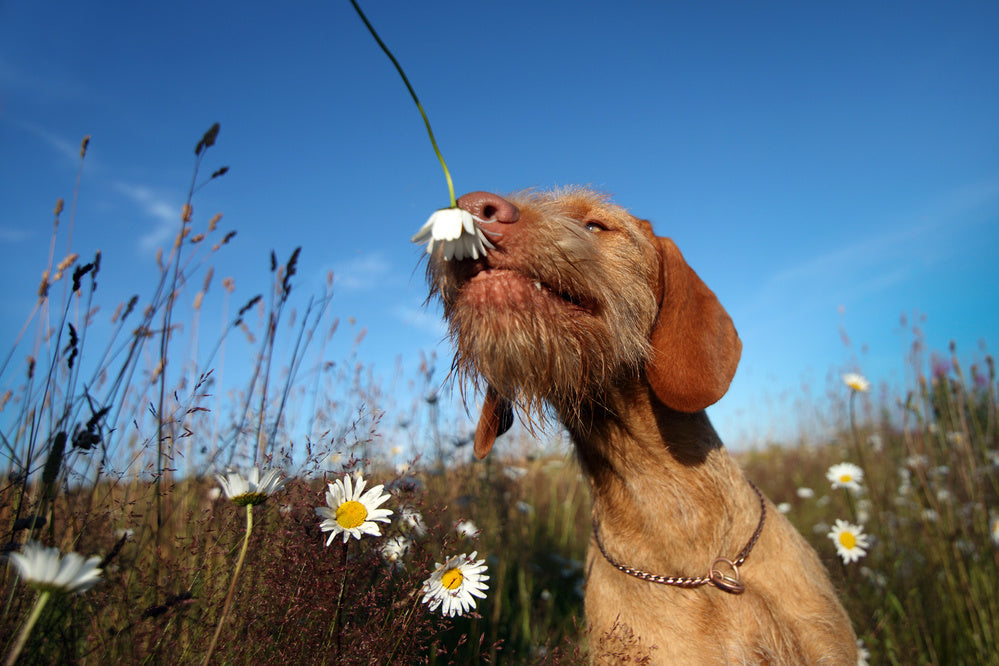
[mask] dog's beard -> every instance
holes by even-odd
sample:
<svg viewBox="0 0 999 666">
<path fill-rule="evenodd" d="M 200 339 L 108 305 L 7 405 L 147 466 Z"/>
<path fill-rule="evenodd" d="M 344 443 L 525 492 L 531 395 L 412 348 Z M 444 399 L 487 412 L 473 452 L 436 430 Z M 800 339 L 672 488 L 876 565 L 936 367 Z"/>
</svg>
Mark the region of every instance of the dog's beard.
<svg viewBox="0 0 999 666">
<path fill-rule="evenodd" d="M 499 240 L 497 257 L 478 273 L 466 263 L 460 266 L 434 255 L 428 263 L 428 281 L 434 288 L 431 295 L 440 297 L 456 353 L 450 378 L 463 388 L 470 383 L 483 391 L 487 382 L 502 398 L 514 404 L 523 421 L 546 423 L 550 405 L 565 425 L 606 402 L 607 389 L 621 378 L 633 379 L 642 372 L 653 351 L 649 336 L 659 308 L 654 290 L 659 258 L 645 235 L 638 231 L 620 232 L 617 242 L 602 242 L 577 220 L 563 213 L 560 193 L 520 195 L 509 198 L 521 211 L 521 225 L 526 223 L 530 240 L 522 238 L 506 246 Z M 602 199 L 590 194 L 592 206 L 601 205 Z"/>
<path fill-rule="evenodd" d="M 567 425 L 603 402 L 606 389 L 622 376 L 633 377 L 640 372 L 650 352 L 648 337 L 635 324 L 635 318 L 624 313 L 631 308 L 597 306 L 604 314 L 598 315 L 569 305 L 559 306 L 541 295 L 537 298 L 504 303 L 465 303 L 460 296 L 454 307 L 447 308 L 450 333 L 456 349 L 453 367 L 454 379 L 463 384 L 468 381 L 477 386 L 483 380 L 501 396 L 517 406 L 522 418 L 529 423 L 545 423 L 548 404 Z"/>
</svg>

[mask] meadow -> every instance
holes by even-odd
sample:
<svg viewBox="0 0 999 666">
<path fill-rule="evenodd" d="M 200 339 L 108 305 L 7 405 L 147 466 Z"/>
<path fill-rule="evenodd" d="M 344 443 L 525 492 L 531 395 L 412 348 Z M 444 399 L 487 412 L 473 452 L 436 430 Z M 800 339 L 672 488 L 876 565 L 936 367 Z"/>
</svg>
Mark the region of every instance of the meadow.
<svg viewBox="0 0 999 666">
<path fill-rule="evenodd" d="M 3 563 L 0 651 L 9 659 L 19 636 L 27 637 L 17 663 L 571 664 L 585 662 L 588 637 L 582 619 L 583 567 L 590 529 L 588 489 L 560 434 L 512 432 L 484 462 L 469 462 L 469 440 L 447 418 L 432 357 L 413 373 L 414 403 L 396 406 L 356 357 L 333 363 L 324 357 L 325 345 L 338 331 L 331 280 L 323 294 L 302 296 L 294 289 L 299 250 L 283 261 L 271 255 L 271 292 L 237 303 L 213 347 L 194 344 L 204 293 L 212 286 L 232 295 L 231 283 L 213 274 L 212 257 L 228 248 L 233 232 L 222 232 L 219 218 L 194 216 L 194 193 L 225 173 L 225 167 L 199 175 L 220 130 L 215 125 L 198 141 L 190 195 L 178 216 L 177 236 L 158 258 L 160 280 L 130 301 L 101 308 L 100 255 L 82 260 L 70 249 L 59 263 L 54 248 L 73 223 L 56 204 L 51 257 L 39 289 L 37 306 L 0 367 L 0 474 L 0 523 L 7 553 L 30 541 L 100 559 L 101 581 L 81 594 L 54 594 L 30 625 L 41 592 Z M 913 385 L 887 392 L 846 384 L 825 409 L 829 435 L 736 453 L 747 473 L 811 542 L 829 569 L 871 664 L 999 664 L 999 451 L 995 365 L 989 355 L 964 365 L 956 349 L 929 351 L 915 334 L 910 357 L 900 360 Z M 328 541 L 314 509 L 326 506 L 327 486 L 348 474 L 383 486 L 391 516 L 374 535 Z M 424 602 L 426 581 L 447 558 L 472 553 L 486 565 L 486 595 L 460 616 L 449 617 Z M 230 500 L 215 475 L 254 467 L 281 470 L 286 483 L 251 508 Z M 254 363 L 239 388 L 222 383 L 224 350 L 237 339 L 254 350 Z M 847 522 L 852 557 L 842 557 L 830 535 L 839 520 Z M 846 478 L 829 472 L 842 462 L 856 465 Z"/>
</svg>

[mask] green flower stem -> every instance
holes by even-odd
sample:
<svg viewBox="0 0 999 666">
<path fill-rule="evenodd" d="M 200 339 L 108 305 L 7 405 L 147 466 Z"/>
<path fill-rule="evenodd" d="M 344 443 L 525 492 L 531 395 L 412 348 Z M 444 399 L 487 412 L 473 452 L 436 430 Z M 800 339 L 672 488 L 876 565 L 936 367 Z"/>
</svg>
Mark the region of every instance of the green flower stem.
<svg viewBox="0 0 999 666">
<path fill-rule="evenodd" d="M 849 417 L 853 442 L 858 458 L 858 463 L 865 473 L 870 473 L 866 467 L 865 462 L 865 458 L 860 440 L 859 432 L 856 424 L 854 403 L 857 395 L 857 391 L 851 390 L 849 402 Z"/>
<path fill-rule="evenodd" d="M 849 514 L 853 523 L 860 523 L 857 511 L 850 488 L 844 488 L 843 490 Z"/>
<path fill-rule="evenodd" d="M 431 143 L 444 171 L 449 191 L 450 205 L 453 209 L 457 206 L 452 179 L 443 157 L 438 147 L 427 116 L 416 94 L 402 68 L 396 59 L 381 39 L 355 0 L 350 0 L 352 5 L 376 41 L 395 67 L 404 82 L 424 121 Z"/>
<path fill-rule="evenodd" d="M 212 656 L 231 605 L 238 577 L 244 562 L 253 525 L 253 504 L 246 504 L 246 510 L 247 520 L 245 534 L 243 544 L 238 559 L 229 590 L 224 602 L 222 613 L 217 627 L 207 653 L 202 663 L 203 666 L 207 666 Z"/>
<path fill-rule="evenodd" d="M 13 666 L 17 660 L 30 634 L 51 594 L 50 590 L 42 590 L 37 598 L 31 612 L 24 625 L 19 635 L 15 644 L 5 660 L 5 666 Z"/>
<path fill-rule="evenodd" d="M 342 624 L 341 620 L 342 608 L 342 602 L 347 581 L 347 570 L 348 548 L 349 542 L 345 541 L 342 545 L 340 564 L 342 571 L 341 585 L 339 589 L 332 630 L 335 634 L 336 656 L 339 661 L 342 655 Z"/>
</svg>

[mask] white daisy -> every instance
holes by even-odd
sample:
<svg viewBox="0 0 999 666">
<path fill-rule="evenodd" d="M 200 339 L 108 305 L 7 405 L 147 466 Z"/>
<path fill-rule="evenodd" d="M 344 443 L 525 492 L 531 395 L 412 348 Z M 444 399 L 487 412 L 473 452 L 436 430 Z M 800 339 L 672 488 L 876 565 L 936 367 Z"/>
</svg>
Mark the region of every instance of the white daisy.
<svg viewBox="0 0 999 666">
<path fill-rule="evenodd" d="M 102 571 L 98 566 L 102 558 L 95 556 L 85 559 L 74 551 L 62 557 L 58 548 L 48 548 L 35 541 L 29 541 L 22 547 L 21 552 L 13 552 L 7 555 L 17 568 L 22 579 L 31 586 L 44 591 L 80 593 L 88 590 L 100 581 Z"/>
<path fill-rule="evenodd" d="M 863 534 L 863 528 L 838 518 L 835 524 L 827 536 L 836 544 L 837 553 L 843 560 L 844 564 L 857 561 L 868 552 L 864 549 L 869 548 L 869 535 Z"/>
<path fill-rule="evenodd" d="M 857 644 L 857 649 L 858 655 L 857 666 L 869 666 L 869 660 L 871 655 L 864 645 L 863 641 L 858 639 Z"/>
<path fill-rule="evenodd" d="M 481 530 L 470 520 L 462 520 L 454 527 L 457 534 L 463 537 L 473 539 L 477 538 Z"/>
<path fill-rule="evenodd" d="M 470 555 L 461 555 L 450 558 L 445 564 L 437 564 L 437 569 L 425 582 L 423 587 L 424 595 L 422 601 L 428 604 L 430 610 L 435 611 L 439 606 L 443 615 L 450 617 L 462 615 L 467 611 L 475 608 L 476 603 L 473 597 L 485 598 L 486 581 L 490 578 L 482 573 L 486 570 L 485 559 L 475 560 L 478 552 L 474 552 Z"/>
<path fill-rule="evenodd" d="M 524 478 L 528 474 L 528 469 L 520 466 L 509 465 L 503 468 L 502 473 L 511 480 L 518 481 Z"/>
<path fill-rule="evenodd" d="M 814 492 L 812 488 L 806 487 L 799 487 L 796 491 L 797 496 L 802 499 L 809 499 L 814 497 Z"/>
<path fill-rule="evenodd" d="M 844 462 L 831 466 L 827 472 L 827 478 L 831 483 L 833 489 L 840 488 L 845 488 L 856 492 L 861 490 L 860 482 L 863 480 L 863 470 L 858 466 L 852 463 L 847 462 Z"/>
<path fill-rule="evenodd" d="M 286 484 L 288 479 L 282 478 L 280 470 L 272 469 L 265 472 L 261 478 L 259 469 L 255 466 L 251 469 L 246 477 L 230 470 L 226 475 L 215 475 L 227 497 L 237 505 L 241 506 L 262 504 L 271 495 L 282 488 Z"/>
<path fill-rule="evenodd" d="M 469 212 L 456 207 L 437 210 L 410 240 L 415 243 L 427 243 L 427 252 L 432 254 L 435 244 L 443 245 L 443 259 L 448 260 L 453 258 L 460 260 L 467 258 L 477 259 L 486 254 L 486 250 L 495 248 L 476 224 L 478 220 Z"/>
<path fill-rule="evenodd" d="M 788 514 L 792 509 L 791 503 L 786 502 L 781 502 L 776 507 L 778 511 L 783 514 Z"/>
<path fill-rule="evenodd" d="M 400 519 L 405 529 L 412 533 L 412 535 L 418 538 L 424 536 L 427 530 L 421 513 L 410 507 L 403 507 L 400 511 Z"/>
<path fill-rule="evenodd" d="M 847 373 L 841 376 L 845 384 L 854 391 L 859 392 L 867 392 L 870 388 L 870 382 L 863 376 L 857 373 Z"/>
<path fill-rule="evenodd" d="M 387 563 L 401 567 L 402 563 L 401 561 L 405 556 L 411 545 L 411 541 L 405 537 L 397 535 L 387 540 L 383 546 L 378 550 Z"/>
<path fill-rule="evenodd" d="M 380 536 L 381 532 L 376 522 L 388 523 L 392 510 L 377 507 L 390 498 L 390 494 L 382 494 L 383 485 L 375 486 L 363 493 L 366 482 L 359 474 L 356 480 L 356 486 L 352 483 L 350 475 L 346 475 L 341 479 L 329 484 L 326 499 L 328 507 L 315 507 L 316 515 L 324 519 L 320 525 L 322 532 L 331 532 L 325 546 L 329 546 L 337 535 L 342 533 L 345 544 L 351 536 L 359 539 L 365 534 Z"/>
</svg>

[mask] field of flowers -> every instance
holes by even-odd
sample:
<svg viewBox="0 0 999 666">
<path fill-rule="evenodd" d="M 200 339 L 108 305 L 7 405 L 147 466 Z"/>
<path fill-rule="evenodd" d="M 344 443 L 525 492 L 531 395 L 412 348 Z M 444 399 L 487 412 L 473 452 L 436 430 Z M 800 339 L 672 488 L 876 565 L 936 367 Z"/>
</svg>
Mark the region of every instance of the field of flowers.
<svg viewBox="0 0 999 666">
<path fill-rule="evenodd" d="M 112 312 L 109 338 L 96 347 L 87 338 L 97 312 L 100 254 L 85 264 L 73 253 L 48 267 L 24 330 L 38 333 L 14 342 L 0 369 L 0 527 L 4 532 L 0 649 L 8 663 L 133 663 L 528 664 L 584 662 L 588 637 L 582 620 L 583 566 L 590 528 L 587 488 L 566 445 L 514 432 L 483 463 L 467 463 L 467 438 L 452 432 L 435 392 L 434 359 L 427 359 L 414 382 L 423 397 L 403 410 L 383 401 L 356 358 L 336 367 L 324 362 L 323 347 L 337 327 L 329 312 L 332 291 L 300 302 L 297 319 L 289 316 L 298 250 L 283 264 L 271 255 L 272 291 L 236 307 L 212 352 L 186 354 L 176 331 L 184 317 L 195 331 L 202 295 L 215 281 L 210 260 L 233 236 L 219 229 L 219 215 L 199 223 L 189 199 L 181 212 L 176 240 L 159 258 L 160 282 Z M 847 374 L 825 417 L 836 425 L 831 436 L 737 454 L 748 474 L 813 544 L 830 571 L 863 644 L 866 661 L 873 664 L 999 664 L 999 449 L 995 366 L 990 356 L 964 367 L 955 349 L 933 354 L 916 342 L 906 363 L 914 385 L 876 398 L 866 377 Z M 239 391 L 217 385 L 219 353 L 234 335 L 255 347 L 257 363 Z M 223 166 L 199 183 L 198 173 L 220 130 L 214 125 L 198 143 L 191 193 L 226 172 Z M 58 202 L 52 240 L 66 231 Z"/>
</svg>

